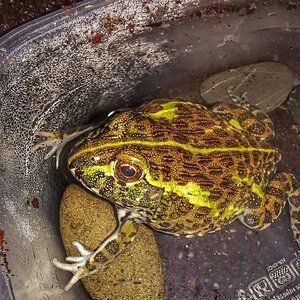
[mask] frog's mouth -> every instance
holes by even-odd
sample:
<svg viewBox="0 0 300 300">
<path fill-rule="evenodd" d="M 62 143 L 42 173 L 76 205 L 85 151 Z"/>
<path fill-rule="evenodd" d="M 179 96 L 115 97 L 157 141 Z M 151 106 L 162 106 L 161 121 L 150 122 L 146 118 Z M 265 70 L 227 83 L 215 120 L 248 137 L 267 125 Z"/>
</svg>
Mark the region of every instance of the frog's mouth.
<svg viewBox="0 0 300 300">
<path fill-rule="evenodd" d="M 89 186 L 88 185 L 83 179 L 83 175 L 85 174 L 85 171 L 79 168 L 74 167 L 69 169 L 73 177 L 74 178 L 78 181 L 79 181 L 82 186 L 83 186 L 87 189 L 101 196 L 102 196 L 99 189 L 94 188 Z"/>
<path fill-rule="evenodd" d="M 84 175 L 86 172 L 85 170 L 77 167 L 71 167 L 73 168 L 69 168 L 70 172 L 74 178 L 78 181 L 87 189 L 91 191 L 108 200 L 110 200 L 101 190 L 101 189 L 94 187 L 93 184 L 85 182 L 87 181 L 85 180 L 84 179 Z M 110 180 L 114 178 L 111 176 L 106 180 Z"/>
</svg>

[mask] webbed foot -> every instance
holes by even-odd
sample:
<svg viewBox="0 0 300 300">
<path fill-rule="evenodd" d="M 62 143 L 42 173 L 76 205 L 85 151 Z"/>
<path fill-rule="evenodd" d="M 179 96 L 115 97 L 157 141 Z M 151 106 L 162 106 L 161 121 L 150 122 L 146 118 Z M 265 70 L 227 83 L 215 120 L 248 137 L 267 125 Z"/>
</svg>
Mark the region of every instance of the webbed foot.
<svg viewBox="0 0 300 300">
<path fill-rule="evenodd" d="M 65 260 L 71 263 L 63 263 L 56 259 L 57 258 L 53 259 L 53 264 L 58 268 L 63 270 L 72 272 L 74 274 L 70 280 L 67 284 L 64 289 L 68 290 L 78 281 L 82 278 L 88 275 L 92 274 L 97 270 L 89 270 L 87 266 L 89 260 L 92 256 L 93 252 L 85 248 L 81 243 L 75 241 L 71 243 L 73 244 L 73 246 L 79 251 L 80 255 L 81 256 L 68 256 Z"/>
<path fill-rule="evenodd" d="M 45 137 L 47 138 L 46 140 L 36 144 L 33 147 L 33 151 L 37 151 L 39 150 L 50 146 L 52 149 L 48 152 L 44 158 L 45 160 L 49 158 L 59 151 L 63 142 L 63 134 L 58 131 L 49 132 L 45 131 L 38 131 L 34 134 L 37 136 L 41 137 Z"/>
<path fill-rule="evenodd" d="M 36 144 L 33 147 L 33 151 L 35 151 L 48 147 L 52 147 L 50 151 L 48 152 L 44 158 L 45 160 L 55 155 L 56 157 L 56 168 L 58 169 L 60 159 L 60 155 L 62 150 L 66 144 L 75 139 L 79 136 L 95 128 L 97 126 L 89 126 L 80 131 L 76 131 L 70 134 L 57 131 L 50 132 L 46 131 L 39 131 L 35 132 L 36 136 L 48 138 L 46 140 Z"/>
<path fill-rule="evenodd" d="M 80 256 L 70 256 L 65 259 L 67 263 L 63 263 L 55 259 L 53 261 L 54 265 L 58 268 L 63 270 L 72 272 L 73 276 L 72 277 L 65 287 L 65 290 L 69 290 L 77 281 L 84 277 L 92 274 L 104 268 L 114 260 L 133 240 L 137 232 L 140 222 L 139 220 L 132 219 L 132 214 L 124 209 L 120 209 L 117 211 L 119 224 L 117 228 L 107 239 L 103 241 L 95 251 L 91 251 L 87 249 L 79 242 L 73 242 L 74 247 L 76 247 L 80 254 Z"/>
<path fill-rule="evenodd" d="M 247 109 L 249 109 L 251 106 L 247 98 L 247 92 L 244 92 L 239 96 L 234 93 L 234 86 L 228 86 L 227 89 L 227 93 L 231 101 L 235 104 L 239 106 L 241 106 Z"/>
</svg>

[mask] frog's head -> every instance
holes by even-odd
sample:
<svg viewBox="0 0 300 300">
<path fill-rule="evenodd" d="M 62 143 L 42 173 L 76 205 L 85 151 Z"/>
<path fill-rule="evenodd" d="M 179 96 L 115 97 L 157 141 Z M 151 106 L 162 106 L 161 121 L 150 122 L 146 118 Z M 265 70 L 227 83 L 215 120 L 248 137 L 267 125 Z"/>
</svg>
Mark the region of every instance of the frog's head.
<svg viewBox="0 0 300 300">
<path fill-rule="evenodd" d="M 124 134 L 124 129 L 120 128 L 120 124 L 126 124 L 127 132 L 130 125 L 130 113 L 123 113 L 114 119 L 102 130 L 97 129 L 89 133 L 87 137 L 74 147 L 68 159 L 69 168 L 74 176 L 87 188 L 103 197 L 124 207 L 130 207 L 139 208 L 146 210 L 157 207 L 162 193 L 162 189 L 153 186 L 148 182 L 149 170 L 146 157 L 140 151 L 138 145 L 134 144 L 132 135 Z"/>
</svg>

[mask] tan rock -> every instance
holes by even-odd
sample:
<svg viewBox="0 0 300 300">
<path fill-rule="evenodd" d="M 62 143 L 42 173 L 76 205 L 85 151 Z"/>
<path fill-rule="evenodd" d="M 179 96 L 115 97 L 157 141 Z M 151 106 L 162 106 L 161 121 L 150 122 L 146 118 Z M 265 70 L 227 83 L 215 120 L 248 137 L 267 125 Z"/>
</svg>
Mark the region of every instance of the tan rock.
<svg viewBox="0 0 300 300">
<path fill-rule="evenodd" d="M 163 299 L 164 290 L 162 268 L 157 245 L 152 230 L 141 224 L 138 234 L 132 244 L 111 263 L 107 268 L 82 279 L 83 284 L 93 299 L 109 300 L 156 299 Z M 95 249 L 115 228 L 116 222 L 112 206 L 107 202 L 102 200 L 98 197 L 92 195 L 76 185 L 71 185 L 67 187 L 62 199 L 60 210 L 60 222 L 61 234 L 67 255 L 78 255 L 77 250 L 72 246 L 71 242 L 75 240 L 78 241 L 90 249 Z"/>
</svg>

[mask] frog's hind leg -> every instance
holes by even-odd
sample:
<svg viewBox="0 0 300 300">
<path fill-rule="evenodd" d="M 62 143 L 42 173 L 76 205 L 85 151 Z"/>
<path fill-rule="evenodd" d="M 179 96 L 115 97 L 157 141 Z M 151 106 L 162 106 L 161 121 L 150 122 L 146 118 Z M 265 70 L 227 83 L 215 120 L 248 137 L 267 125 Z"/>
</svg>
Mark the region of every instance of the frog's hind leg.
<svg viewBox="0 0 300 300">
<path fill-rule="evenodd" d="M 293 199 L 295 191 L 294 186 L 294 178 L 292 174 L 281 172 L 277 172 L 271 179 L 267 184 L 263 190 L 262 185 L 254 182 L 252 185 L 252 189 L 250 198 L 243 212 L 239 217 L 240 221 L 245 225 L 252 229 L 261 230 L 265 229 L 273 222 L 277 219 L 280 214 L 283 207 L 288 199 Z M 298 209 L 299 209 L 299 204 L 297 205 Z"/>
<path fill-rule="evenodd" d="M 289 200 L 289 207 L 291 223 L 291 227 L 293 232 L 294 237 L 300 248 L 300 187 L 298 183 L 298 187 L 294 189 L 293 193 L 290 196 L 288 200 Z"/>
<path fill-rule="evenodd" d="M 229 124 L 239 130 L 243 130 L 248 132 L 254 136 L 262 140 L 268 140 L 274 138 L 274 127 L 272 122 L 268 115 L 256 107 L 250 104 L 247 99 L 245 93 L 239 96 L 235 95 L 233 91 L 233 87 L 228 87 L 227 91 L 230 99 L 230 103 L 221 103 L 214 106 L 212 110 L 220 116 L 229 122 Z"/>
</svg>

